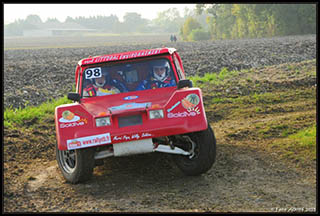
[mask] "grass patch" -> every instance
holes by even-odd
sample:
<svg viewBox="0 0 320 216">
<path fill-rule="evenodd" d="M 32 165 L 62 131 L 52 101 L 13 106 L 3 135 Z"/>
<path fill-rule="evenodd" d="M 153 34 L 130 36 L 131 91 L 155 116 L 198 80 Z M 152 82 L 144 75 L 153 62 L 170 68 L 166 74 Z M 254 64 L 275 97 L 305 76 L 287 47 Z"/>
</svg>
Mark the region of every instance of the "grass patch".
<svg viewBox="0 0 320 216">
<path fill-rule="evenodd" d="M 302 130 L 295 134 L 293 134 L 288 137 L 289 139 L 299 141 L 299 146 L 301 146 L 303 148 L 311 148 L 315 147 L 316 141 L 316 125 L 313 125 L 313 126 L 306 129 Z"/>
<path fill-rule="evenodd" d="M 259 104 L 257 103 L 264 104 L 275 104 L 283 102 L 286 96 L 286 94 L 282 94 L 276 95 L 272 92 L 268 93 L 268 92 L 266 93 L 261 93 L 259 94 L 255 93 L 252 95 L 251 96 L 250 100 L 254 103 Z"/>
<path fill-rule="evenodd" d="M 215 94 L 215 96 L 212 100 L 213 103 L 232 103 L 241 104 L 251 106 L 253 104 L 266 106 L 264 105 L 275 105 L 297 100 L 297 98 L 304 99 L 312 99 L 316 97 L 316 91 L 311 88 L 307 89 L 299 89 L 295 91 L 289 90 L 290 91 L 277 92 L 255 93 L 248 95 L 235 97 L 228 97 L 220 96 L 220 98 L 218 94 Z"/>
<path fill-rule="evenodd" d="M 70 103 L 73 102 L 66 98 L 68 97 L 67 96 L 63 96 L 65 97 L 55 100 L 51 100 L 42 104 L 39 106 L 29 106 L 22 109 L 23 108 L 17 108 L 13 109 L 11 108 L 7 108 L 4 112 L 4 126 L 8 128 L 13 128 L 18 125 L 22 126 L 25 124 L 32 123 L 32 124 L 37 122 L 41 120 L 49 115 L 54 115 L 55 109 L 55 107 L 62 104 Z"/>
<path fill-rule="evenodd" d="M 212 103 L 217 104 L 232 103 L 236 100 L 233 98 L 224 98 L 214 97 L 211 101 Z"/>
<path fill-rule="evenodd" d="M 287 138 L 280 140 L 278 140 L 272 143 L 271 148 L 280 152 L 282 158 L 293 160 L 301 164 L 306 164 L 316 160 L 316 126 L 315 123 L 312 127 L 308 127 L 288 136 Z"/>
<path fill-rule="evenodd" d="M 190 80 L 197 86 L 201 86 L 201 84 L 206 83 L 216 85 L 220 84 L 227 79 L 232 77 L 239 73 L 239 71 L 233 70 L 234 71 L 230 71 L 225 67 L 223 67 L 219 73 L 205 73 L 203 77 L 199 76 L 198 75 L 189 77 Z"/>
<path fill-rule="evenodd" d="M 260 128 L 262 127 L 262 129 L 258 130 L 258 134 L 259 132 L 263 137 L 264 138 L 282 137 L 287 137 L 289 133 L 290 134 L 293 133 L 294 128 L 289 127 L 289 125 L 283 124 L 278 124 L 278 122 L 273 123 L 273 122 L 269 125 L 264 126 L 261 123 Z"/>
</svg>

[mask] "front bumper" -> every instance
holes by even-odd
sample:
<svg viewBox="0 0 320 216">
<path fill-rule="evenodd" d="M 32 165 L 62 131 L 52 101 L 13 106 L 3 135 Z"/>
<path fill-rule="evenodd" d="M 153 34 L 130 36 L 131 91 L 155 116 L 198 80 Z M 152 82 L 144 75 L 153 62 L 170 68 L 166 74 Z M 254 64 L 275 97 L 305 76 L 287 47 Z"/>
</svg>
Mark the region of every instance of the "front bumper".
<svg viewBox="0 0 320 216">
<path fill-rule="evenodd" d="M 111 125 L 108 126 L 96 127 L 94 118 L 87 118 L 83 120 L 81 116 L 78 122 L 70 123 L 57 123 L 57 120 L 63 111 L 56 112 L 56 126 L 58 145 L 59 150 L 68 150 L 98 146 L 129 142 L 160 137 L 176 135 L 205 130 L 207 127 L 207 122 L 200 89 L 196 88 L 192 88 L 187 90 L 180 90 L 175 92 L 169 99 L 167 103 L 161 106 L 152 106 L 148 103 L 135 103 L 136 109 L 128 109 L 123 105 L 119 106 L 114 109 L 109 108 L 110 112 L 107 114 L 111 120 Z M 149 111 L 157 109 L 163 110 L 163 118 L 150 119 Z M 184 101 L 190 96 L 197 95 L 198 99 L 197 103 L 192 107 L 186 107 L 188 104 Z M 67 108 L 76 114 L 89 115 L 85 110 L 79 111 L 72 111 L 80 107 L 69 107 Z M 148 106 L 139 106 L 142 104 L 147 104 Z"/>
</svg>

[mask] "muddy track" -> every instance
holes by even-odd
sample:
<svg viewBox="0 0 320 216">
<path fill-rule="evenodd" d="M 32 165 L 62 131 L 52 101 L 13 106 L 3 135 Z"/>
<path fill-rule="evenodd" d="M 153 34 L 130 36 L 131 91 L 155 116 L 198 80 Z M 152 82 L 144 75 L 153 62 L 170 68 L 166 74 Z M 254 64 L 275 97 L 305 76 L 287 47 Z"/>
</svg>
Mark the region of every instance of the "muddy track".
<svg viewBox="0 0 320 216">
<path fill-rule="evenodd" d="M 286 124 L 292 132 L 315 124 L 316 108 L 316 98 L 315 75 L 307 73 L 306 66 L 315 69 L 317 63 L 313 62 L 296 64 L 294 69 L 285 64 L 267 68 L 256 69 L 237 75 L 238 79 L 229 78 L 228 84 L 213 86 L 204 84 L 202 89 L 208 118 L 217 138 L 217 161 L 208 172 L 200 176 L 190 177 L 183 175 L 173 162 L 172 155 L 157 153 L 104 159 L 104 165 L 95 168 L 93 178 L 86 183 L 74 185 L 67 183 L 60 173 L 55 157 L 55 132 L 53 116 L 41 123 L 27 122 L 23 129 L 10 130 L 4 127 L 4 189 L 3 193 L 4 203 L 4 212 L 314 212 L 316 207 L 316 160 L 305 163 L 280 158 L 281 153 L 270 147 L 274 143 L 282 139 L 280 129 L 258 130 L 258 126 L 263 128 L 269 125 Z M 261 94 L 266 93 L 264 98 L 253 98 L 254 93 Z M 218 103 L 213 99 L 218 97 L 226 100 Z M 231 102 L 238 97 L 239 103 Z M 297 67 L 300 72 L 295 73 Z"/>
</svg>

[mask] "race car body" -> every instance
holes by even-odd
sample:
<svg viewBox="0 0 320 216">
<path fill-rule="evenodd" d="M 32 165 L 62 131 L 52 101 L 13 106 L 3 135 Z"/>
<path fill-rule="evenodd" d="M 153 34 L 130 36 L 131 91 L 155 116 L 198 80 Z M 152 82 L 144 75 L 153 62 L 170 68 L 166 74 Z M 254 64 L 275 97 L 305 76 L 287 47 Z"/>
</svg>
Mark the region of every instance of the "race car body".
<svg viewBox="0 0 320 216">
<path fill-rule="evenodd" d="M 215 139 L 214 134 L 206 118 L 201 89 L 192 87 L 192 82 L 185 79 L 185 74 L 180 57 L 174 48 L 161 48 L 146 50 L 134 51 L 87 58 L 78 62 L 75 75 L 76 85 L 76 93 L 69 93 L 68 98 L 76 102 L 56 107 L 55 114 L 57 145 L 57 159 L 63 175 L 69 182 L 76 183 L 86 180 L 91 176 L 95 161 L 107 157 L 156 152 L 154 151 L 176 154 L 177 158 L 177 164 L 186 174 L 193 175 L 201 174 L 209 169 L 215 160 Z M 198 160 L 199 155 L 208 161 L 200 170 L 201 162 L 193 162 L 194 165 L 185 165 L 185 160 L 190 162 Z M 208 144 L 201 144 L 207 153 L 201 153 L 197 139 L 205 139 Z M 87 163 L 82 162 L 84 157 Z"/>
</svg>

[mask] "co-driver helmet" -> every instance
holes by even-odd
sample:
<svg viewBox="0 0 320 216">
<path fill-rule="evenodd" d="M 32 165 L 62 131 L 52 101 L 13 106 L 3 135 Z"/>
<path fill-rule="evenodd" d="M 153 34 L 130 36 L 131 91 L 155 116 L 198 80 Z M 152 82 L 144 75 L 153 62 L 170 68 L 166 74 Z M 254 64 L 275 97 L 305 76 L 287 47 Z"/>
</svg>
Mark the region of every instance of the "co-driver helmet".
<svg viewBox="0 0 320 216">
<path fill-rule="evenodd" d="M 168 61 L 164 59 L 160 59 L 162 60 L 157 60 L 152 63 L 152 76 L 157 80 L 163 82 L 165 80 L 166 80 L 170 73 L 170 67 Z"/>
</svg>

